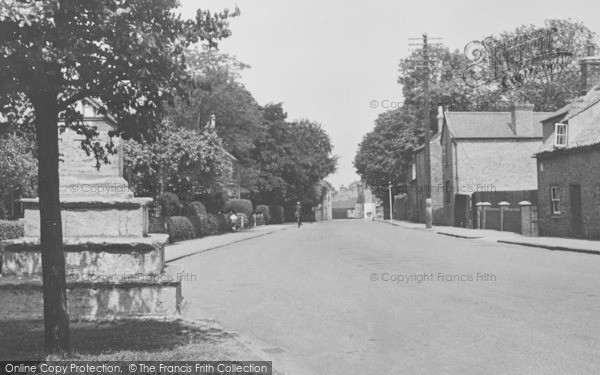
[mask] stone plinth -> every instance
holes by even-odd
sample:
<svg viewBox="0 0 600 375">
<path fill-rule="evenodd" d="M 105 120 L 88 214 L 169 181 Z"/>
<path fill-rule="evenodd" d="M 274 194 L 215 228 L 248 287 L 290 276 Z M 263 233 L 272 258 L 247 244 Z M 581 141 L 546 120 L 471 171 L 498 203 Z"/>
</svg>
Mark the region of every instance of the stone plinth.
<svg viewBox="0 0 600 375">
<path fill-rule="evenodd" d="M 63 237 L 90 237 L 94 236 L 111 237 L 142 237 L 148 235 L 148 204 L 153 200 L 149 198 L 108 198 L 94 197 L 93 199 L 85 197 L 63 197 L 61 201 L 61 209 L 63 233 Z M 40 237 L 40 222 L 39 199 L 23 199 L 25 224 L 24 231 L 26 237 Z"/>
<path fill-rule="evenodd" d="M 123 177 L 123 153 L 121 139 L 113 138 L 117 153 L 108 157 L 110 164 L 103 164 L 98 171 L 93 155 L 88 155 L 80 148 L 83 137 L 72 130 L 67 129 L 60 133 L 59 147 L 62 161 L 59 167 L 60 197 L 66 272 L 68 309 L 70 318 L 75 320 L 88 319 L 100 320 L 124 317 L 178 314 L 181 297 L 181 283 L 178 277 L 164 265 L 164 247 L 168 239 L 167 235 L 148 235 L 148 208 L 151 198 L 135 198 Z M 22 314 L 32 317 L 43 315 L 42 272 L 42 248 L 40 244 L 40 207 L 38 199 L 23 199 L 25 215 L 25 237 L 0 243 L 3 263 L 0 281 L 0 315 L 11 316 Z M 104 145 L 110 140 L 109 133 L 117 128 L 113 117 L 98 115 L 98 102 L 86 99 L 78 105 L 86 124 L 97 129 L 99 142 Z"/>
<path fill-rule="evenodd" d="M 177 316 L 180 312 L 181 297 L 181 284 L 178 278 L 182 271 L 179 267 L 169 266 L 161 273 L 160 277 L 132 279 L 120 282 L 86 281 L 67 281 L 67 301 L 70 320 L 106 321 L 120 318 Z M 20 319 L 43 318 L 43 302 L 42 279 L 38 277 L 12 278 L 1 277 L 0 284 L 0 318 Z"/>
<path fill-rule="evenodd" d="M 168 238 L 167 234 L 153 234 L 148 237 L 132 238 L 65 237 L 64 244 L 67 280 L 80 281 L 88 279 L 100 280 L 125 279 L 130 276 L 145 275 L 153 276 L 158 275 L 163 271 L 164 263 L 164 245 Z M 5 241 L 2 244 L 2 254 L 3 276 L 29 277 L 42 275 L 41 251 L 39 237 L 26 237 L 18 239 Z"/>
</svg>

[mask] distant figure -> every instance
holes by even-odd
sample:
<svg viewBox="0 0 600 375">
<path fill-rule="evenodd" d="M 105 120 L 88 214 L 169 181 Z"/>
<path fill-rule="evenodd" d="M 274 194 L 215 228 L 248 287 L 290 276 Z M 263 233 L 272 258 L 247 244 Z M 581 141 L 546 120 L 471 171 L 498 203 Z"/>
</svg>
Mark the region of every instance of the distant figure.
<svg viewBox="0 0 600 375">
<path fill-rule="evenodd" d="M 301 203 L 299 202 L 297 202 L 296 206 L 295 215 L 298 225 L 299 228 L 301 225 Z"/>
<path fill-rule="evenodd" d="M 230 210 L 230 214 L 229 218 L 232 226 L 231 227 L 232 232 L 236 232 L 237 228 L 237 216 L 231 211 Z"/>
</svg>

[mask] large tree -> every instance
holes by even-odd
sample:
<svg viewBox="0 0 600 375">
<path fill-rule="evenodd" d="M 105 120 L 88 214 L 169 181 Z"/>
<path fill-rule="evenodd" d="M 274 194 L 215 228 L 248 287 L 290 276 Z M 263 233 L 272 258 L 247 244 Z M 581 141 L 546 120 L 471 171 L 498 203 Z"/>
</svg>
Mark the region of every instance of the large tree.
<svg viewBox="0 0 600 375">
<path fill-rule="evenodd" d="M 319 189 L 314 189 L 322 179 L 335 172 L 337 164 L 337 157 L 332 154 L 333 149 L 330 138 L 320 124 L 306 120 L 289 122 L 281 103 L 275 104 L 270 103 L 261 109 L 265 123 L 266 131 L 256 140 L 251 154 L 258 171 L 256 178 L 256 188 L 251 191 L 251 196 L 261 203 L 272 204 L 284 204 L 292 200 L 310 204 L 314 204 L 318 202 L 320 196 Z"/>
<path fill-rule="evenodd" d="M 387 204 L 387 187 L 390 181 L 395 187 L 405 182 L 408 163 L 411 159 L 414 150 L 422 139 L 423 134 L 418 117 L 419 113 L 412 110 L 409 105 L 398 109 L 390 110 L 380 114 L 376 120 L 374 129 L 365 135 L 358 148 L 354 161 L 354 166 L 359 176 L 371 187 L 374 194 Z"/>
<path fill-rule="evenodd" d="M 229 36 L 228 18 L 238 14 L 227 11 L 216 14 L 199 10 L 193 20 L 183 20 L 175 12 L 179 2 L 175 0 L 54 0 L 45 1 L 23 0 L 3 0 L 0 6 L 0 99 L 2 106 L 19 96 L 24 96 L 34 110 L 36 136 L 39 155 L 39 170 L 38 174 L 41 221 L 41 239 L 44 294 L 45 344 L 47 352 L 65 352 L 69 350 L 68 320 L 62 231 L 59 194 L 59 175 L 58 124 L 60 119 L 91 140 L 97 133 L 81 122 L 81 115 L 75 111 L 74 104 L 86 97 L 96 97 L 106 104 L 106 110 L 118 116 L 121 130 L 132 133 L 139 132 L 163 114 L 165 103 L 172 102 L 175 93 L 189 78 L 183 51 L 193 43 L 204 42 L 213 48 L 220 39 Z M 100 143 L 89 140 L 88 147 L 101 160 L 105 152 Z M 139 121 L 136 115 L 143 115 L 145 121 Z"/>
</svg>

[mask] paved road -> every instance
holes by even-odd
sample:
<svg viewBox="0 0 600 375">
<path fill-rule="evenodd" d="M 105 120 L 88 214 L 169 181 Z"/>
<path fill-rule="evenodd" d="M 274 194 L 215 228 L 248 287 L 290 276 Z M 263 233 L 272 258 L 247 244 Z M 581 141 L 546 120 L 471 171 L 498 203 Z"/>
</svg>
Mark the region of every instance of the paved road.
<svg viewBox="0 0 600 375">
<path fill-rule="evenodd" d="M 291 374 L 461 374 L 600 374 L 600 256 L 562 252 L 454 238 L 423 230 L 408 229 L 377 222 L 335 221 L 289 229 L 176 261 L 196 277 L 183 285 L 188 304 L 183 315 L 192 318 L 214 318 L 227 328 L 247 337 L 272 357 L 276 366 Z"/>
</svg>

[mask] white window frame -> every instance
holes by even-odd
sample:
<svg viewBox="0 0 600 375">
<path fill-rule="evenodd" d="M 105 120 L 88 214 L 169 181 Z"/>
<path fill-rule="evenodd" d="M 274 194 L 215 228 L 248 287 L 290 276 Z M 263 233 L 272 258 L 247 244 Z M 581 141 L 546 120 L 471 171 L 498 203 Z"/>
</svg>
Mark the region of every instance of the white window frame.
<svg viewBox="0 0 600 375">
<path fill-rule="evenodd" d="M 561 214 L 560 207 L 560 186 L 551 186 L 550 189 L 551 211 L 553 215 L 557 215 Z"/>
<path fill-rule="evenodd" d="M 555 146 L 558 147 L 566 147 L 568 143 L 568 131 L 567 124 L 561 123 L 556 123 L 555 126 Z M 563 130 L 562 131 L 559 135 L 559 130 Z"/>
</svg>

